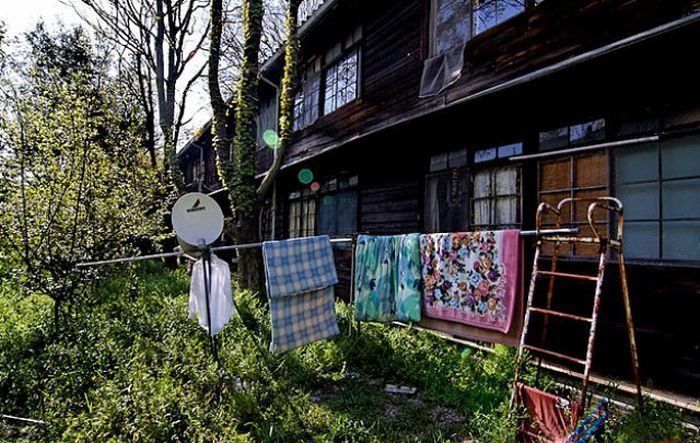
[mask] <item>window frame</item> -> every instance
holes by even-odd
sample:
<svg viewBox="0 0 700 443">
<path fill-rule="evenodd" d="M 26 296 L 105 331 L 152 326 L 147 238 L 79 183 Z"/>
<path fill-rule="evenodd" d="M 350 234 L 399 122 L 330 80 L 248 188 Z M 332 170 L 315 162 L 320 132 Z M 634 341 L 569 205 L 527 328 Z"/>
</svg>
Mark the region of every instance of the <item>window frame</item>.
<svg viewBox="0 0 700 443">
<path fill-rule="evenodd" d="M 465 191 L 457 198 L 464 199 L 466 223 L 458 230 L 472 231 L 476 229 L 500 230 L 505 229 L 519 229 L 524 225 L 524 197 L 523 179 L 525 164 L 521 162 L 514 162 L 509 160 L 510 156 L 500 157 L 490 160 L 479 162 L 474 161 L 476 153 L 484 149 L 466 148 L 437 153 L 428 157 L 428 168 L 424 176 L 423 228 L 425 232 L 440 232 L 445 231 L 438 221 L 435 231 L 428 226 L 429 184 L 432 180 L 438 180 L 442 177 L 453 182 L 465 179 Z M 517 193 L 511 194 L 495 195 L 495 176 L 491 176 L 489 184 L 493 191 L 487 197 L 474 197 L 474 179 L 479 172 L 490 171 L 494 174 L 501 170 L 511 168 L 516 169 L 516 183 Z M 515 197 L 517 201 L 516 221 L 514 223 L 496 224 L 495 220 L 496 202 L 501 198 L 510 198 Z M 474 201 L 488 199 L 494 202 L 491 207 L 488 225 L 474 223 Z M 434 167 L 433 160 L 443 156 L 445 167 Z M 494 145 L 493 147 L 498 155 L 498 148 L 523 142 L 516 142 L 503 145 Z M 467 155 L 463 158 L 455 154 L 465 151 Z M 456 179 L 449 177 L 454 174 L 465 175 Z M 449 204 L 448 199 L 443 199 L 445 204 Z"/>
<path fill-rule="evenodd" d="M 430 0 L 429 5 L 430 11 L 429 15 L 428 44 L 428 57 L 435 57 L 443 54 L 454 48 L 460 44 L 473 40 L 477 37 L 502 24 L 507 22 L 525 12 L 539 5 L 544 0 L 523 0 L 523 10 L 490 27 L 485 29 L 480 32 L 476 32 L 475 15 L 475 5 L 479 0 L 469 0 L 469 14 L 470 24 L 469 37 L 464 41 L 456 44 L 446 51 L 438 53 L 437 48 L 437 40 L 436 36 L 437 24 L 437 12 L 438 0 Z M 503 0 L 493 0 L 496 1 L 505 1 Z"/>
<path fill-rule="evenodd" d="M 305 191 L 297 191 L 289 193 L 287 200 L 287 210 L 285 215 L 286 225 L 286 230 L 287 238 L 297 238 L 316 235 L 317 226 L 317 200 L 313 193 L 304 193 Z M 293 231 L 291 222 L 292 218 L 291 212 L 293 205 L 299 205 L 298 215 L 296 214 L 298 227 Z M 309 218 L 310 212 L 304 212 L 304 207 L 313 201 L 313 215 Z M 306 225 L 311 221 L 314 225 L 310 228 Z M 295 197 L 294 194 L 300 194 Z"/>
<path fill-rule="evenodd" d="M 468 228 L 473 231 L 481 229 L 495 230 L 518 229 L 522 228 L 523 224 L 523 165 L 518 162 L 491 162 L 479 163 L 479 167 L 473 167 L 469 169 L 469 194 L 468 199 L 469 219 Z M 512 223 L 496 223 L 497 204 L 499 200 L 513 198 L 513 196 L 516 200 L 517 207 L 516 212 L 516 221 Z M 515 178 L 516 182 L 516 192 L 507 194 L 497 194 L 496 176 L 498 172 L 507 169 L 514 169 L 516 174 Z M 478 201 L 489 201 L 489 224 L 477 224 L 474 220 L 474 203 Z M 475 197 L 475 179 L 478 173 L 489 172 L 489 192 L 487 196 Z"/>
<path fill-rule="evenodd" d="M 543 195 L 567 194 L 564 198 L 574 198 L 581 193 L 603 191 L 603 195 L 610 195 L 613 188 L 611 177 L 612 173 L 611 154 L 609 149 L 602 148 L 585 152 L 568 153 L 564 152 L 558 155 L 556 151 L 552 151 L 552 156 L 536 161 L 536 185 L 535 193 L 537 202 L 544 202 Z M 604 173 L 604 185 L 574 186 L 576 174 L 575 159 L 589 156 L 602 155 L 606 169 Z M 569 161 L 568 169 L 569 187 L 552 189 L 542 190 L 542 168 L 544 164 L 560 162 L 565 159 Z M 590 254 L 579 254 L 575 251 L 591 245 L 576 244 L 563 246 L 567 253 L 562 253 L 560 248 L 559 258 L 580 261 L 591 261 L 594 257 Z M 568 221 L 564 216 L 560 227 L 584 227 L 588 226 L 587 220 L 576 220 L 576 207 L 573 202 L 565 207 L 568 211 Z M 607 212 L 605 219 L 600 221 L 599 225 L 605 226 L 606 232 L 612 233 L 611 218 Z M 543 222 L 543 227 L 550 227 L 555 224 Z M 549 254 L 542 252 L 545 256 Z"/>
<path fill-rule="evenodd" d="M 319 116 L 323 116 L 330 115 L 346 106 L 351 104 L 359 99 L 362 94 L 361 88 L 362 82 L 362 37 L 357 41 L 353 42 L 349 47 L 343 48 L 338 56 L 334 58 L 328 63 L 324 63 L 321 69 L 319 111 Z M 344 61 L 354 52 L 356 58 L 355 89 L 355 96 L 350 100 L 338 106 L 336 101 L 336 107 L 329 111 L 326 111 L 327 87 L 328 87 L 327 76 L 329 70 L 340 65 Z M 337 90 L 335 96 L 339 96 Z"/>
<path fill-rule="evenodd" d="M 611 181 L 610 188 L 613 195 L 618 196 L 618 187 L 628 185 L 636 185 L 653 184 L 657 186 L 657 218 L 642 218 L 627 221 L 634 223 L 655 223 L 658 227 L 658 236 L 655 247 L 656 251 L 656 257 L 637 257 L 626 255 L 626 260 L 632 263 L 670 265 L 700 265 L 700 259 L 676 259 L 664 257 L 664 225 L 668 222 L 700 222 L 700 217 L 682 217 L 666 218 L 663 213 L 664 203 L 664 184 L 682 181 L 700 179 L 700 172 L 690 176 L 663 178 L 663 141 L 695 136 L 700 138 L 700 133 L 696 133 L 670 137 L 653 142 L 641 144 L 654 145 L 657 165 L 656 179 L 650 179 L 619 182 L 617 176 L 617 152 L 633 149 L 641 145 L 634 145 L 618 148 L 609 158 Z"/>
<path fill-rule="evenodd" d="M 356 230 L 359 224 L 359 217 L 360 213 L 359 208 L 360 197 L 359 188 L 359 178 L 358 174 L 343 174 L 326 178 L 323 182 L 324 184 L 319 191 L 312 191 L 307 187 L 295 190 L 287 194 L 286 203 L 286 209 L 284 214 L 286 238 L 295 238 L 307 236 L 319 235 L 319 216 L 323 198 L 327 196 L 334 197 L 342 193 L 353 192 L 355 193 L 356 202 L 353 221 Z M 294 231 L 299 235 L 292 237 L 291 214 L 292 204 L 300 204 L 300 209 L 297 215 L 299 228 Z M 304 216 L 303 205 L 313 201 L 313 216 L 308 220 L 309 214 L 306 214 L 307 220 L 313 221 L 313 227 L 312 231 L 308 226 L 304 226 Z M 337 182 L 334 189 L 323 189 L 333 181 Z M 343 180 L 347 182 L 347 186 L 341 188 L 339 183 Z M 337 235 L 350 235 L 351 233 Z"/>
</svg>

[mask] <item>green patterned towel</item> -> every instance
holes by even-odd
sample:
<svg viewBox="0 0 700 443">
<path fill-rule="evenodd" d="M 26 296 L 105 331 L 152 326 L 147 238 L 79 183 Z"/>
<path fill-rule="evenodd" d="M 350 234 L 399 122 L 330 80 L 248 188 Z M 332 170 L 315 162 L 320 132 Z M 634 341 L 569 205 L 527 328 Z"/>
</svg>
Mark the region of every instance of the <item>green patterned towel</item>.
<svg viewBox="0 0 700 443">
<path fill-rule="evenodd" d="M 393 320 L 410 321 L 420 321 L 421 272 L 418 233 L 398 236 L 359 236 L 355 253 L 354 295 L 355 299 L 355 319 L 362 321 L 389 322 Z"/>
</svg>

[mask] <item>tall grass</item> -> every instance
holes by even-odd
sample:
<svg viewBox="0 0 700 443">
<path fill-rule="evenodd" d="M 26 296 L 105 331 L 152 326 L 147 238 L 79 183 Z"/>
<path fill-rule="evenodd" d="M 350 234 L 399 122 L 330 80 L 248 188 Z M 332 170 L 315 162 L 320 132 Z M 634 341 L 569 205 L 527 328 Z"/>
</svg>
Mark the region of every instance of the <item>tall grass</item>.
<svg viewBox="0 0 700 443">
<path fill-rule="evenodd" d="M 238 291 L 235 296 L 241 313 L 220 335 L 220 365 L 213 360 L 205 331 L 186 317 L 188 278 L 184 271 L 170 271 L 157 264 L 145 264 L 125 269 L 96 285 L 96 304 L 76 307 L 70 326 L 56 334 L 52 327 L 52 308 L 50 300 L 40 295 L 21 295 L 6 282 L 0 283 L 0 413 L 45 420 L 48 425 L 24 425 L 18 422 L 0 421 L 0 440 L 95 442 L 110 441 L 159 442 L 164 441 L 225 442 L 248 441 L 292 442 L 312 440 L 322 442 L 467 441 L 504 442 L 513 441 L 515 423 L 506 410 L 514 360 L 510 349 L 500 347 L 494 355 L 477 355 L 431 335 L 382 325 L 363 324 L 360 332 L 347 333 L 352 316 L 350 307 L 339 302 L 337 309 L 342 336 L 280 355 L 263 353 L 271 334 L 267 312 L 256 296 Z M 674 438 L 678 435 L 677 416 L 660 407 L 652 417 L 622 419 L 605 439 L 612 442 L 646 441 L 644 435 Z M 384 394 L 385 383 L 418 387 L 418 394 L 409 398 Z"/>
</svg>

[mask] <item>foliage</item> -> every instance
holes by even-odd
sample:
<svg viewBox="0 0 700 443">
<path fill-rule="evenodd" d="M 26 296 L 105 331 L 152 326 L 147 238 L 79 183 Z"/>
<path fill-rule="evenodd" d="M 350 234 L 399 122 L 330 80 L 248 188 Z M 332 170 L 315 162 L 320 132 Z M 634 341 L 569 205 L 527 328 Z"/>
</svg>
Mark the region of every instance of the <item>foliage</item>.
<svg viewBox="0 0 700 443">
<path fill-rule="evenodd" d="M 148 238 L 157 233 L 162 217 L 159 209 L 154 207 L 156 178 L 146 166 L 142 148 L 140 117 L 134 105 L 125 99 L 119 83 L 109 75 L 108 57 L 93 46 L 85 33 L 78 28 L 50 34 L 40 25 L 27 36 L 27 47 L 10 55 L 9 70 L 0 81 L 1 106 L 0 113 L 0 259 L 17 277 L 15 281 L 34 291 L 48 295 L 59 303 L 72 300 L 79 293 L 85 293 L 85 275 L 76 271 L 75 264 L 87 259 L 121 255 L 148 244 Z"/>
<path fill-rule="evenodd" d="M 502 347 L 496 355 L 473 355 L 430 334 L 368 323 L 348 337 L 352 309 L 340 301 L 337 306 L 342 335 L 335 339 L 320 342 L 280 355 L 268 355 L 263 349 L 270 335 L 267 313 L 257 297 L 246 291 L 235 294 L 243 321 L 236 317 L 220 336 L 220 366 L 213 361 L 204 331 L 186 316 L 187 276 L 183 271 L 170 272 L 158 264 L 145 263 L 98 282 L 94 295 L 95 305 L 82 305 L 75 323 L 66 336 L 54 337 L 49 330 L 52 301 L 41 294 L 23 298 L 9 281 L 0 285 L 0 409 L 3 413 L 48 421 L 46 426 L 0 421 L 0 438 L 33 441 L 255 441 L 384 442 L 453 441 L 512 442 L 514 421 L 508 417 L 507 406 L 513 353 Z M 609 433 L 610 442 L 649 441 L 650 435 L 676 439 L 678 416 L 650 410 L 643 418 L 622 418 Z M 385 382 L 418 387 L 417 397 L 392 396 L 383 392 Z M 649 416 L 655 417 L 653 427 L 648 428 Z"/>
</svg>

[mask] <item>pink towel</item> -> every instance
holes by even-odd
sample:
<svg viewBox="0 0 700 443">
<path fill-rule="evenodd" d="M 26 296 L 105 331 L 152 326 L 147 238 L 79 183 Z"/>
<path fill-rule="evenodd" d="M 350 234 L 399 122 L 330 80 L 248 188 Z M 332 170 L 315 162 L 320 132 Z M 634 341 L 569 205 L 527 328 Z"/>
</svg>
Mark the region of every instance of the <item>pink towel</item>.
<svg viewBox="0 0 700 443">
<path fill-rule="evenodd" d="M 420 242 L 424 288 L 424 311 L 427 316 L 507 333 L 510 328 L 515 304 L 521 290 L 520 279 L 522 264 L 519 230 L 506 230 L 463 233 L 433 234 L 421 235 Z"/>
</svg>

